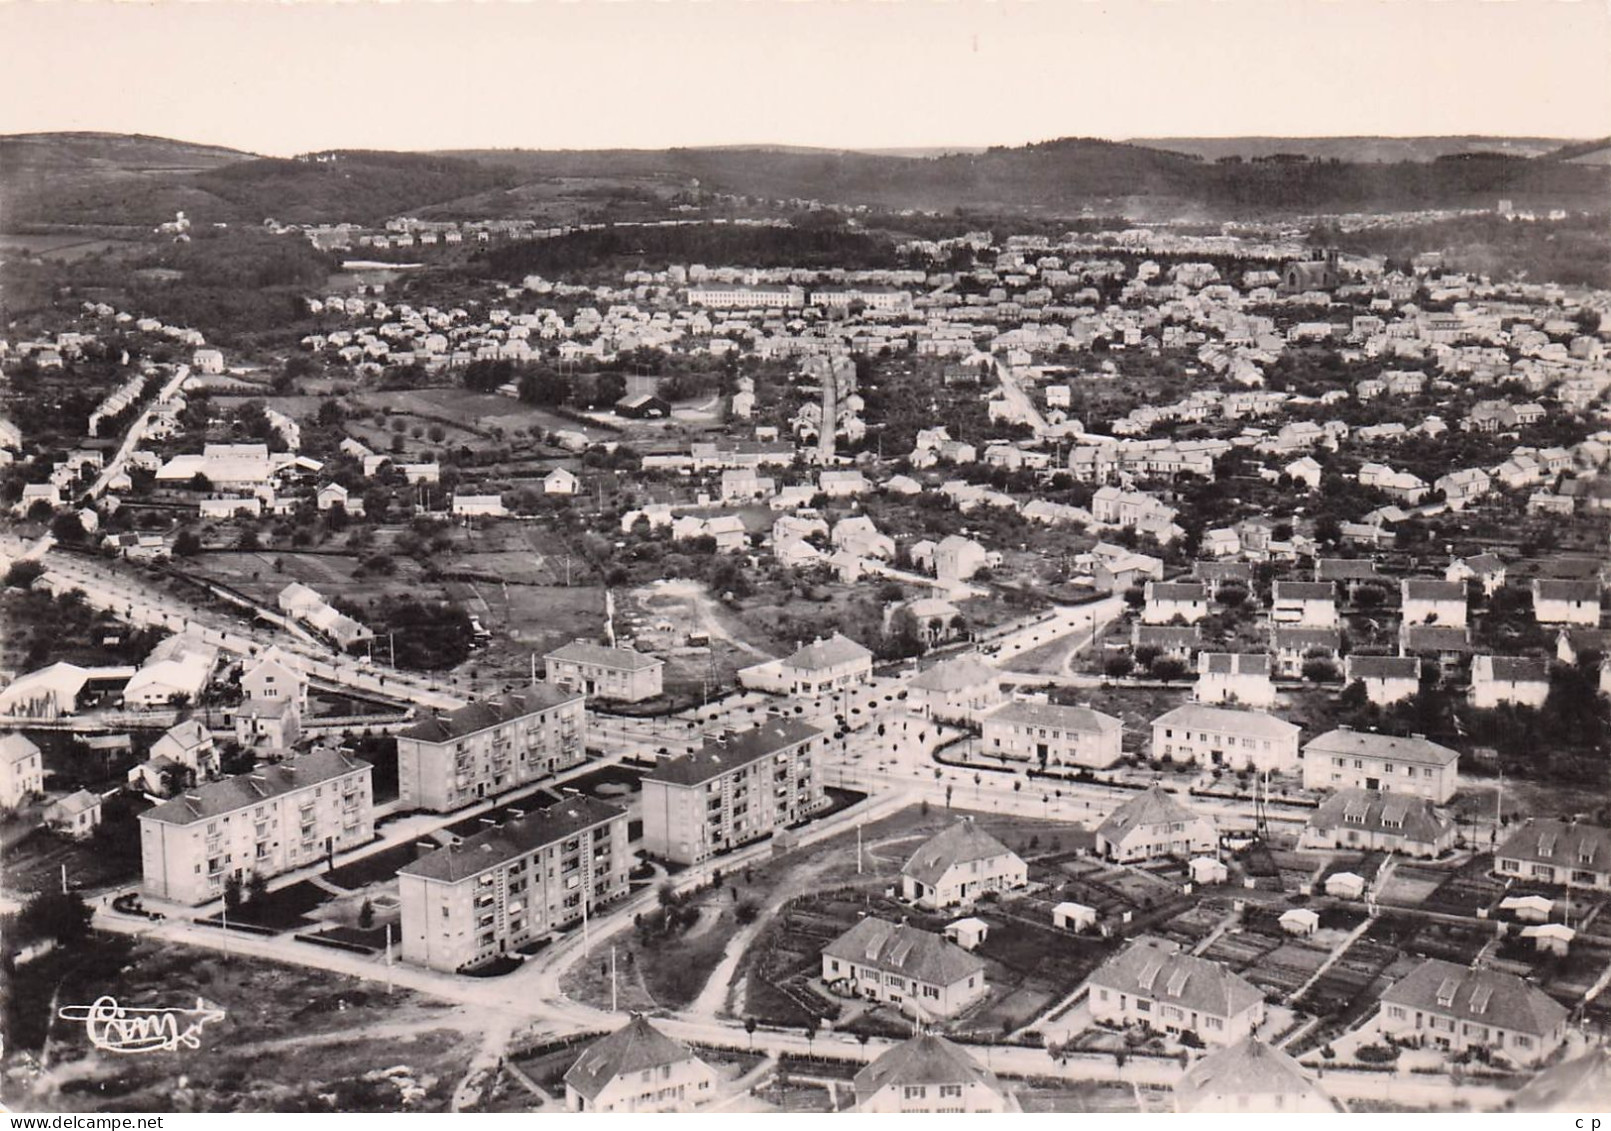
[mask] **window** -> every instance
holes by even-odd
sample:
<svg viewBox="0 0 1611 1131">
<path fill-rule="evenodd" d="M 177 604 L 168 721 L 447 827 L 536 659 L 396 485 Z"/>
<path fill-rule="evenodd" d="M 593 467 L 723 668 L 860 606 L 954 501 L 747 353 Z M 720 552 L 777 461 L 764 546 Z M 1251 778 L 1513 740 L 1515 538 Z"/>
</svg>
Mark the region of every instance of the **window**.
<svg viewBox="0 0 1611 1131">
<path fill-rule="evenodd" d="M 962 1085 L 958 1084 L 951 1084 L 947 1085 L 940 1085 L 940 1099 L 953 1098 L 960 1098 L 962 1094 Z"/>
<path fill-rule="evenodd" d="M 924 1099 L 926 1095 L 926 1090 L 925 1086 L 917 1085 L 919 1086 L 907 1086 L 903 1087 L 903 1099 Z"/>
</svg>

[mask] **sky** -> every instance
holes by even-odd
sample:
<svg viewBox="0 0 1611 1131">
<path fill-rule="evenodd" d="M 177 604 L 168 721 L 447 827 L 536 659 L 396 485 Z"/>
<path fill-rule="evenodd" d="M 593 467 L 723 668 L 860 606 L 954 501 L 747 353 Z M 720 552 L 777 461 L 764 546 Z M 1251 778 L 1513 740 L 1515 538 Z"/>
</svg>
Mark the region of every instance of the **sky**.
<svg viewBox="0 0 1611 1131">
<path fill-rule="evenodd" d="M 0 0 L 0 133 L 85 130 L 152 134 L 282 156 L 331 148 L 630 148 L 763 143 L 849 148 L 1009 145 L 1058 137 L 1434 135 L 1475 134 L 1585 138 L 1611 135 L 1611 0 L 425 0 L 276 3 L 268 0 Z"/>
</svg>

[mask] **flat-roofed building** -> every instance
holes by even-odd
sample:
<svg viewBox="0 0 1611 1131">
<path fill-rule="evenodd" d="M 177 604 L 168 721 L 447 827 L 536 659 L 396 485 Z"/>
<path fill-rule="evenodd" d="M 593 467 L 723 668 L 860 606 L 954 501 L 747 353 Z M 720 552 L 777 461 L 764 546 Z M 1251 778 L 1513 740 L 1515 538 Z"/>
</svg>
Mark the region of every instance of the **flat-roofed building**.
<svg viewBox="0 0 1611 1131">
<path fill-rule="evenodd" d="M 636 702 L 657 697 L 662 693 L 664 661 L 631 648 L 609 647 L 578 639 L 545 655 L 546 679 L 550 683 L 591 698 L 629 702 Z"/>
<path fill-rule="evenodd" d="M 683 864 L 698 863 L 722 851 L 748 843 L 806 819 L 829 803 L 815 764 L 827 741 L 827 732 L 792 719 L 773 719 L 752 729 L 705 739 L 699 751 L 666 760 L 643 778 L 644 850 L 652 855 Z"/>
<path fill-rule="evenodd" d="M 248 773 L 205 784 L 140 814 L 142 874 L 146 894 L 193 906 L 222 896 L 229 878 L 245 883 L 255 875 L 268 878 L 329 859 L 335 853 L 364 845 L 373 838 L 371 765 L 327 748 Z"/>
<path fill-rule="evenodd" d="M 424 718 L 398 734 L 399 789 L 402 807 L 447 812 L 543 779 L 585 761 L 586 721 L 583 695 L 559 687 L 540 683 L 499 699 L 473 703 L 452 712 Z"/>
<path fill-rule="evenodd" d="M 584 913 L 627 894 L 632 859 L 628 847 L 628 820 L 625 810 L 591 798 L 572 795 L 554 805 L 524 813 L 420 857 L 398 870 L 403 959 L 448 973 L 476 965 L 580 922 Z"/>
<path fill-rule="evenodd" d="M 1458 782 L 1458 752 L 1419 736 L 1403 737 L 1339 728 L 1308 742 L 1302 755 L 1305 789 L 1330 790 L 1357 788 L 1423 796 L 1441 805 L 1451 799 Z"/>
</svg>

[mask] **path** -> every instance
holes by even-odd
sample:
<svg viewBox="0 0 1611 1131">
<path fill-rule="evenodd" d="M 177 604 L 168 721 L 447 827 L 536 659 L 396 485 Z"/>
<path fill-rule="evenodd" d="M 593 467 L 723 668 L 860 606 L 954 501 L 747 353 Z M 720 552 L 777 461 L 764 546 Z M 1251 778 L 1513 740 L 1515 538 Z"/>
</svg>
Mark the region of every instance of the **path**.
<svg viewBox="0 0 1611 1131">
<path fill-rule="evenodd" d="M 1356 941 L 1368 930 L 1374 921 L 1374 917 L 1367 917 L 1354 927 L 1337 947 L 1331 951 L 1311 976 L 1301 985 L 1284 999 L 1289 1004 L 1298 1000 L 1341 956 Z"/>
</svg>

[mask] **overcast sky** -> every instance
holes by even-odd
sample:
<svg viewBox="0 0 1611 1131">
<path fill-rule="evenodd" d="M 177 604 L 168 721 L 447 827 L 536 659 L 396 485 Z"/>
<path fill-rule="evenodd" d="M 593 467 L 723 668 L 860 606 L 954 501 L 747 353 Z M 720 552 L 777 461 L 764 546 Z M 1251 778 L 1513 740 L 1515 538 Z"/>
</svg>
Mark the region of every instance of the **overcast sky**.
<svg viewBox="0 0 1611 1131">
<path fill-rule="evenodd" d="M 1611 0 L 550 0 L 467 2 L 53 2 L 0 0 L 0 132 L 95 130 L 153 134 L 283 156 L 325 148 L 584 148 L 756 143 L 859 147 L 1013 144 L 1062 136 L 1397 135 L 1482 134 L 1590 137 L 1611 135 Z"/>
</svg>

